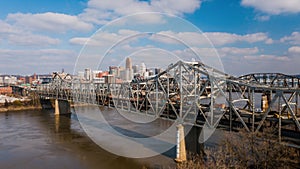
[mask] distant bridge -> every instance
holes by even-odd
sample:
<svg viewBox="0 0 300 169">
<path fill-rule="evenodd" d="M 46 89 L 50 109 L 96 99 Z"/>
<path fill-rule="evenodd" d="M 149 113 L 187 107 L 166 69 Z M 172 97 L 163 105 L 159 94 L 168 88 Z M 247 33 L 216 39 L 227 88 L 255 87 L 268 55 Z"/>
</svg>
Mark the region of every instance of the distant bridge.
<svg viewBox="0 0 300 169">
<path fill-rule="evenodd" d="M 275 87 L 294 88 L 299 88 L 300 86 L 300 80 L 299 78 L 295 76 L 287 75 L 280 73 L 252 73 L 254 74 L 250 74 L 242 76 L 239 78 L 249 81 L 256 82 L 262 84 L 268 85 L 272 87 L 274 86 Z"/>
<path fill-rule="evenodd" d="M 258 132 L 267 127 L 271 126 L 277 130 L 278 139 L 279 143 L 284 141 L 295 144 L 300 144 L 299 140 L 295 140 L 295 138 L 300 138 L 300 117 L 299 106 L 300 80 L 299 78 L 278 73 L 261 73 L 245 75 L 238 78 L 224 73 L 199 62 L 187 62 L 180 61 L 171 65 L 164 71 L 152 77 L 140 82 L 135 80 L 129 83 L 111 84 L 106 83 L 104 84 L 88 82 L 83 82 L 79 80 L 73 79 L 70 75 L 63 78 L 56 74 L 51 83 L 37 86 L 36 92 L 43 98 L 52 98 L 62 100 L 71 100 L 75 102 L 109 106 L 128 111 L 145 114 L 170 120 L 177 120 L 183 124 L 189 124 L 202 127 L 204 125 L 211 127 L 225 128 L 229 130 L 237 130 L 243 127 L 246 131 L 253 132 Z"/>
</svg>

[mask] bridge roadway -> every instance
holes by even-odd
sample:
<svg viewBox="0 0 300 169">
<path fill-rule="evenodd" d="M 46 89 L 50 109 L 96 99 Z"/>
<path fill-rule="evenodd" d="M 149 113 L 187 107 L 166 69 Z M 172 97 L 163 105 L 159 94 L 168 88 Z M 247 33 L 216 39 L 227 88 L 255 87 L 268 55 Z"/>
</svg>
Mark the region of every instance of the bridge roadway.
<svg viewBox="0 0 300 169">
<path fill-rule="evenodd" d="M 278 136 L 278 141 L 300 145 L 300 118 L 299 105 L 300 79 L 296 77 L 276 73 L 261 73 L 245 75 L 238 78 L 221 72 L 199 62 L 186 62 L 180 61 L 170 65 L 167 69 L 153 77 L 141 81 L 135 80 L 129 83 L 110 84 L 106 83 L 96 83 L 74 79 L 70 75 L 63 78 L 55 74 L 52 82 L 48 84 L 38 85 L 36 91 L 41 98 L 51 98 L 71 101 L 77 103 L 84 103 L 109 106 L 135 113 L 140 113 L 151 116 L 159 117 L 170 120 L 175 120 L 183 124 L 189 124 L 200 127 L 204 126 L 225 128 L 231 131 L 243 128 L 249 132 L 258 132 L 271 126 L 275 131 Z"/>
</svg>

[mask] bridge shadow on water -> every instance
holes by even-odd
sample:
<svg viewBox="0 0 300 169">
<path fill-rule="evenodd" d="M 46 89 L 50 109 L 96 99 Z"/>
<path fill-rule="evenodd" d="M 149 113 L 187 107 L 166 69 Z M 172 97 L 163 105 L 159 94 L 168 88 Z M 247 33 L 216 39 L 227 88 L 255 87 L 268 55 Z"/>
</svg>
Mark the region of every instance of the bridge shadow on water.
<svg viewBox="0 0 300 169">
<path fill-rule="evenodd" d="M 100 108 L 104 119 L 99 120 L 95 114 L 99 111 L 99 107 L 83 107 L 77 108 L 76 113 L 83 128 L 87 129 L 88 128 L 92 128 L 91 131 L 99 131 L 99 134 L 103 133 L 103 130 L 106 133 L 113 133 L 121 137 L 130 141 L 138 143 L 137 145 L 154 152 L 165 156 L 170 158 L 175 159 L 176 155 L 176 126 L 175 122 L 170 121 L 161 119 L 156 119 L 148 123 L 137 123 L 127 119 L 118 113 L 116 109 L 108 108 Z M 186 133 L 187 133 L 185 138 L 187 151 L 198 154 L 203 153 L 203 149 L 204 145 L 198 143 L 198 138 L 202 128 L 197 127 L 187 126 L 185 128 Z M 107 139 L 99 138 L 100 136 L 91 136 L 95 139 L 101 141 L 100 145 L 104 143 L 105 144 L 112 144 L 117 140 L 106 138 Z M 167 135 L 162 139 L 156 136 L 162 133 Z M 171 130 L 165 133 L 164 133 L 167 129 Z M 93 133 L 93 135 L 97 135 L 97 133 Z M 103 135 L 103 137 L 107 137 L 107 135 Z M 125 144 L 121 146 L 127 146 Z M 138 147 L 132 147 L 134 149 Z"/>
</svg>

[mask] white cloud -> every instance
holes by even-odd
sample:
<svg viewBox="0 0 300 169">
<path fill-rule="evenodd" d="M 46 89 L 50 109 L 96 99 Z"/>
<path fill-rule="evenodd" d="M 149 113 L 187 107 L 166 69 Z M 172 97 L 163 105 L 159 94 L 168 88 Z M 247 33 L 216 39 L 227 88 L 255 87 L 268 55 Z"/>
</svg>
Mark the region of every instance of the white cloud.
<svg viewBox="0 0 300 169">
<path fill-rule="evenodd" d="M 270 16 L 268 15 L 258 15 L 254 18 L 259 21 L 260 21 L 264 22 L 262 21 L 266 21 L 270 20 Z"/>
<path fill-rule="evenodd" d="M 120 35 L 115 33 L 101 32 L 98 33 L 91 38 L 81 37 L 75 37 L 69 40 L 70 43 L 76 45 L 81 45 L 85 44 L 89 46 L 106 46 L 108 47 L 112 45 L 117 42 L 119 42 L 117 41 L 123 37 L 123 36 Z"/>
<path fill-rule="evenodd" d="M 10 44 L 26 46 L 32 46 L 34 45 L 41 46 L 56 45 L 60 43 L 60 40 L 41 35 L 27 34 L 23 34 L 15 35 L 17 34 L 12 34 L 7 37 L 7 39 Z"/>
<path fill-rule="evenodd" d="M 19 33 L 22 31 L 9 24 L 1 20 L 0 21 L 0 35 L 3 34 L 10 34 L 15 33 L 13 34 Z"/>
<path fill-rule="evenodd" d="M 100 0 L 91 0 L 87 3 L 90 8 L 94 8 L 102 10 L 107 10 L 112 11 L 119 15 L 127 15 L 138 12 L 161 12 L 173 14 L 177 15 L 181 15 L 185 13 L 192 13 L 197 9 L 200 7 L 201 1 L 199 0 L 152 0 L 149 2 L 144 1 L 128 0 L 115 0 L 117 1 L 104 0 L 98 1 Z"/>
<path fill-rule="evenodd" d="M 244 59 L 250 60 L 261 61 L 290 61 L 290 58 L 286 56 L 282 56 L 270 55 L 247 55 L 249 56 L 244 56 Z"/>
<path fill-rule="evenodd" d="M 48 12 L 47 13 L 31 14 L 30 13 L 26 14 L 21 13 L 9 14 L 7 17 L 7 21 L 13 23 L 18 26 L 22 27 L 24 29 L 42 31 L 48 31 L 52 32 L 63 33 L 69 30 L 82 31 L 90 31 L 93 27 L 92 25 L 80 20 L 77 16 L 73 16 L 64 14 Z"/>
<path fill-rule="evenodd" d="M 30 50 L 16 50 L 4 49 L 0 49 L 0 54 L 3 56 L 10 57 L 17 56 L 24 57 L 31 56 L 38 57 L 42 55 L 47 55 L 51 56 L 60 55 L 66 55 L 70 56 L 71 55 L 75 55 L 75 52 L 70 50 L 56 49 L 48 49 Z"/>
<path fill-rule="evenodd" d="M 89 45 L 97 46 L 95 45 L 97 45 L 97 41 L 94 42 L 90 41 L 90 38 L 79 37 L 75 37 L 71 39 L 70 38 L 69 42 L 74 45 L 86 45 L 84 44 L 89 43 Z"/>
<path fill-rule="evenodd" d="M 152 2 L 151 0 L 151 5 L 155 8 L 159 9 L 160 12 L 164 12 L 173 14 L 177 15 L 181 15 L 185 13 L 192 13 L 201 6 L 201 1 L 199 0 L 153 0 Z"/>
<path fill-rule="evenodd" d="M 176 44 L 185 43 L 189 46 L 202 45 L 206 45 L 211 46 L 210 41 L 215 45 L 219 46 L 231 44 L 239 42 L 244 42 L 251 43 L 260 42 L 269 43 L 273 41 L 272 39 L 268 38 L 267 34 L 263 33 L 258 33 L 242 35 L 218 32 L 210 32 L 201 34 L 197 32 L 181 32 L 177 33 L 172 31 L 162 31 L 151 35 L 150 40 L 161 42 L 167 44 Z M 132 36 L 141 33 L 137 31 L 124 29 L 117 32 L 118 33 L 104 32 L 100 32 L 94 35 L 92 39 L 81 37 L 75 37 L 70 40 L 70 43 L 75 44 L 79 44 L 81 45 L 88 41 L 89 45 L 97 45 L 101 46 L 102 44 L 106 44 L 115 43 L 127 36 Z"/>
<path fill-rule="evenodd" d="M 286 36 L 280 39 L 280 42 L 287 42 L 294 45 L 299 45 L 300 43 L 300 33 L 298 32 L 293 32 L 290 36 Z"/>
<path fill-rule="evenodd" d="M 293 54 L 300 54 L 300 46 L 293 46 L 288 49 L 288 53 Z"/>
<path fill-rule="evenodd" d="M 165 43 L 173 44 L 177 43 L 181 43 L 178 41 L 173 38 L 183 41 L 189 45 L 193 46 L 194 45 L 210 45 L 208 38 L 215 46 L 219 46 L 231 44 L 238 42 L 246 42 L 250 43 L 263 42 L 267 44 L 269 44 L 273 43 L 273 40 L 265 33 L 258 33 L 242 35 L 228 33 L 218 32 L 209 32 L 205 33 L 191 32 L 181 32 L 177 33 L 170 31 L 165 31 L 163 32 L 159 32 L 157 36 L 155 33 L 152 37 L 152 40 L 156 40 Z M 160 34 L 165 36 L 159 36 Z"/>
<path fill-rule="evenodd" d="M 188 48 L 181 50 L 176 50 L 172 52 L 177 55 L 180 58 L 185 61 L 191 61 L 193 60 L 200 61 L 205 64 L 218 70 L 223 71 L 223 65 L 216 49 L 212 48 L 208 48 L 190 47 L 192 48 Z"/>
<path fill-rule="evenodd" d="M 99 32 L 94 35 L 90 38 L 82 37 L 75 37 L 69 40 L 70 43 L 76 45 L 83 45 L 85 44 L 89 46 L 107 46 L 109 47 L 113 45 L 123 39 L 125 41 L 131 42 L 138 38 L 133 36 L 136 35 L 140 33 L 140 32 L 132 30 L 124 29 L 122 29 L 117 32 L 118 33 L 106 32 Z M 125 39 L 123 38 L 129 37 L 129 39 Z"/>
<path fill-rule="evenodd" d="M 39 46 L 41 46 L 56 45 L 60 43 L 60 40 L 55 38 L 53 38 L 43 35 L 32 34 L 31 32 L 25 31 L 18 27 L 9 24 L 0 20 L 0 40 L 1 38 L 3 42 L 1 43 L 6 43 L 6 42 L 10 45 L 32 46 L 38 45 Z"/>
<path fill-rule="evenodd" d="M 260 51 L 259 50 L 257 47 L 251 48 L 243 48 L 231 47 L 213 48 L 204 48 L 192 47 L 190 48 L 196 52 L 196 53 L 200 55 L 200 57 L 215 57 L 219 55 L 220 57 L 224 57 L 229 58 L 227 57 L 235 56 L 242 57 L 246 55 L 251 55 L 256 54 Z M 191 52 L 190 49 L 188 50 L 183 50 L 186 52 Z"/>
<path fill-rule="evenodd" d="M 220 56 L 241 56 L 257 54 L 259 51 L 260 50 L 256 47 L 252 48 L 244 48 L 228 47 L 224 47 L 216 50 L 219 52 Z"/>
<path fill-rule="evenodd" d="M 5 73 L 16 74 L 20 73 L 25 74 L 31 74 L 35 72 L 40 73 L 49 73 L 53 71 L 59 71 L 64 67 L 66 71 L 70 72 L 74 66 L 74 64 L 77 54 L 76 52 L 70 50 L 52 49 L 47 49 L 25 50 L 20 50 L 0 49 L 0 72 Z"/>
<path fill-rule="evenodd" d="M 271 41 L 271 40 L 266 33 L 260 33 L 262 32 L 257 33 L 242 35 L 226 33 L 218 32 L 213 32 L 211 33 L 205 33 L 206 36 L 216 45 L 223 45 L 238 42 L 246 42 L 250 43 L 261 42 L 270 43 Z"/>
<path fill-rule="evenodd" d="M 152 0 L 148 2 L 144 1 L 128 0 L 117 0 L 113 1 L 109 0 L 90 0 L 88 3 L 88 8 L 81 14 L 79 16 L 82 20 L 93 23 L 98 24 L 104 24 L 111 20 L 115 19 L 122 16 L 131 15 L 134 13 L 153 12 L 160 12 L 167 13 L 180 16 L 187 13 L 193 13 L 196 9 L 200 8 L 201 0 Z M 161 22 L 160 18 L 154 17 L 149 14 L 147 18 L 141 18 L 137 21 L 143 21 L 144 23 L 148 23 Z"/>
<path fill-rule="evenodd" d="M 244 6 L 256 8 L 254 9 L 261 11 L 265 13 L 276 15 L 283 13 L 299 13 L 300 11 L 300 4 L 299 0 L 242 0 L 241 4 Z"/>
</svg>

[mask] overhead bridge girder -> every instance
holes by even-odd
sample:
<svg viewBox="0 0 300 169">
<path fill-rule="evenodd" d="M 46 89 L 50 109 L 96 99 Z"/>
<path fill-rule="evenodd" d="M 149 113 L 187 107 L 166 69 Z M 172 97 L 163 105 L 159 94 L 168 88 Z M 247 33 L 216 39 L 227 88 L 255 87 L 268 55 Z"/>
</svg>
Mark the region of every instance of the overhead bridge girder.
<svg viewBox="0 0 300 169">
<path fill-rule="evenodd" d="M 254 82 L 270 86 L 271 87 L 275 87 L 294 88 L 299 88 L 300 86 L 300 78 L 296 76 L 281 74 L 283 73 L 252 73 L 254 74 L 250 74 L 244 75 L 239 77 L 240 79 L 245 80 L 249 82 Z"/>
<path fill-rule="evenodd" d="M 199 126 L 206 125 L 211 127 L 226 126 L 231 130 L 235 127 L 243 127 L 248 131 L 257 132 L 270 125 L 278 129 L 279 136 L 281 139 L 281 132 L 283 128 L 298 132 L 300 131 L 299 118 L 300 118 L 298 101 L 300 92 L 299 83 L 299 78 L 291 76 L 275 73 L 261 73 L 245 75 L 238 78 L 223 73 L 199 62 L 187 62 L 180 61 L 170 65 L 167 69 L 153 77 L 140 81 L 134 81 L 129 83 L 111 84 L 101 84 L 89 82 L 84 82 L 70 78 L 66 79 L 62 78 L 57 75 L 50 84 L 42 85 L 38 85 L 36 92 L 41 95 L 59 99 L 65 99 L 77 102 L 102 105 L 112 106 L 123 111 L 127 111 L 146 114 L 147 115 L 166 118 L 170 120 L 177 120 L 181 123 L 186 123 Z M 263 100 L 263 94 L 268 96 L 267 100 Z M 269 104 L 261 104 L 262 101 L 266 102 Z"/>
</svg>

